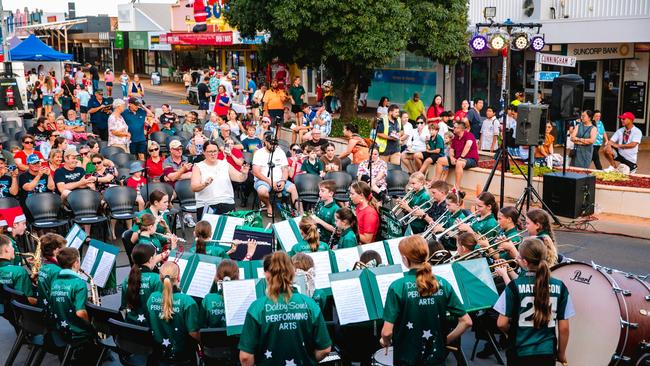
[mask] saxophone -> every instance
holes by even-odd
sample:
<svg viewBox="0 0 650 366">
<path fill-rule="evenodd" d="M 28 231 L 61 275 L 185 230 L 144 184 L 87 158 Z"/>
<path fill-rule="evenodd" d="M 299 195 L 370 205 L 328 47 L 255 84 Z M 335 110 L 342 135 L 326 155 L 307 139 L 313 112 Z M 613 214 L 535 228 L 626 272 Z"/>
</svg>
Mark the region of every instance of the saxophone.
<svg viewBox="0 0 650 366">
<path fill-rule="evenodd" d="M 31 269 L 31 275 L 32 279 L 36 279 L 39 273 L 42 266 L 42 262 L 41 243 L 40 239 L 35 235 L 29 231 L 26 231 L 26 234 L 33 239 L 36 243 L 36 247 L 32 256 L 33 258 Z"/>
<path fill-rule="evenodd" d="M 101 306 L 101 300 L 98 293 L 98 289 L 92 277 L 82 269 L 80 268 L 79 267 L 79 272 L 87 277 L 90 284 L 91 290 L 90 300 L 93 305 Z"/>
</svg>

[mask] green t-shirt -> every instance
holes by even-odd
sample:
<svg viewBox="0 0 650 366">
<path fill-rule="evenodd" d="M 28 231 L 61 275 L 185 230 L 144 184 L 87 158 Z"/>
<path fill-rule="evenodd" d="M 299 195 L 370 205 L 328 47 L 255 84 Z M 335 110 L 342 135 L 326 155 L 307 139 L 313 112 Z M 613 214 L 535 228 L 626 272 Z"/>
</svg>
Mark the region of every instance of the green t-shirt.
<svg viewBox="0 0 650 366">
<path fill-rule="evenodd" d="M 317 207 L 315 213 L 316 216 L 325 222 L 335 227 L 335 216 L 336 212 L 341 208 L 334 200 L 328 204 L 322 204 Z M 323 226 L 317 225 L 319 233 L 321 240 L 327 243 L 330 240 L 332 233 L 324 228 Z"/>
<path fill-rule="evenodd" d="M 163 234 L 167 233 L 166 232 L 164 225 L 165 224 L 161 224 L 159 222 L 156 228 L 156 232 Z M 137 213 L 136 215 L 138 219 L 143 215 L 147 213 L 152 214 L 151 208 L 147 208 Z M 171 229 L 171 222 L 168 213 L 164 214 L 163 215 L 164 220 L 167 225 L 167 227 Z M 134 223 L 131 228 L 131 231 L 134 232 L 138 231 L 139 229 L 138 225 L 134 222 Z M 162 243 L 166 243 L 167 240 L 164 238 L 159 239 Z"/>
<path fill-rule="evenodd" d="M 204 298 L 201 305 L 201 322 L 204 328 L 221 328 L 226 327 L 225 318 L 225 308 L 223 296 L 221 292 L 207 294 Z"/>
<path fill-rule="evenodd" d="M 358 244 L 357 238 L 352 228 L 347 228 L 341 232 L 340 238 L 337 245 L 337 249 L 341 249 L 345 248 L 356 247 Z"/>
<path fill-rule="evenodd" d="M 314 350 L 322 350 L 331 346 L 331 341 L 320 309 L 313 299 L 301 294 L 294 292 L 288 302 L 282 294 L 275 303 L 267 296 L 263 296 L 252 303 L 247 312 L 239 344 L 239 350 L 255 355 L 255 363 L 260 366 L 273 365 L 317 365 L 314 355 Z"/>
<path fill-rule="evenodd" d="M 151 245 L 155 247 L 156 251 L 156 253 L 160 254 L 162 252 L 163 244 L 160 237 L 156 235 L 152 236 L 145 236 L 141 234 L 140 234 L 138 239 L 138 243 L 136 244 L 142 244 Z M 164 238 L 162 238 L 162 240 L 167 240 Z"/>
<path fill-rule="evenodd" d="M 443 154 L 445 149 L 443 137 L 439 134 L 438 134 L 434 137 L 430 137 L 428 141 L 427 142 L 427 150 L 430 152 L 437 149 L 441 150 L 437 153 L 439 154 Z"/>
<path fill-rule="evenodd" d="M 516 227 L 506 231 L 501 230 L 503 231 L 499 234 L 506 237 L 506 238 L 510 238 L 511 242 L 515 244 L 520 243 L 522 239 L 519 235 L 516 235 L 518 231 L 517 231 Z M 515 258 L 510 258 L 509 254 L 504 251 L 499 252 L 499 257 L 506 260 L 510 259 L 514 259 Z"/>
<path fill-rule="evenodd" d="M 319 159 L 315 159 L 317 160 L 312 164 L 309 160 L 310 159 L 305 159 L 302 164 L 301 169 L 304 172 L 308 174 L 313 174 L 318 175 L 324 170 L 324 166 L 323 162 Z"/>
<path fill-rule="evenodd" d="M 421 99 L 414 103 L 413 99 L 408 99 L 410 100 L 406 101 L 403 107 L 403 110 L 407 112 L 409 116 L 409 119 L 414 121 L 416 120 L 418 116 L 422 116 L 424 113 L 425 108 L 423 103 Z"/>
<path fill-rule="evenodd" d="M 177 357 L 194 352 L 188 342 L 189 333 L 196 332 L 200 329 L 198 305 L 191 296 L 179 292 L 175 288 L 172 301 L 173 305 L 173 315 L 171 320 L 167 321 L 160 318 L 162 311 L 162 292 L 155 292 L 151 294 L 147 303 L 148 315 L 154 339 L 156 342 L 162 345 L 163 356 L 167 358 L 173 357 Z"/>
<path fill-rule="evenodd" d="M 413 196 L 409 202 L 409 206 L 412 208 L 423 205 L 430 200 L 429 194 L 426 188 L 423 188 L 416 192 Z M 427 226 L 426 220 L 422 219 L 416 219 L 410 224 L 414 233 L 422 233 Z M 432 205 L 427 205 L 427 207 L 423 207 L 425 212 L 428 206 L 429 208 Z"/>
<path fill-rule="evenodd" d="M 44 262 L 40 270 L 38 275 L 37 292 L 38 306 L 43 306 L 47 305 L 50 293 L 51 285 L 52 281 L 57 277 L 61 269 L 57 264 L 48 262 Z"/>
<path fill-rule="evenodd" d="M 484 218 L 480 218 L 470 226 L 475 233 L 484 234 L 492 230 L 485 238 L 490 239 L 497 235 L 497 231 L 492 229 L 496 226 L 498 226 L 498 222 L 492 214 L 490 214 Z"/>
<path fill-rule="evenodd" d="M 550 300 L 552 312 L 552 317 L 547 326 L 538 329 L 534 328 L 533 318 L 534 312 L 534 294 L 535 272 L 527 272 L 510 282 L 502 293 L 494 307 L 496 311 L 510 319 L 510 325 L 511 333 L 509 338 L 513 343 L 518 356 L 545 355 L 554 355 L 556 350 L 556 320 L 567 320 L 575 314 L 568 290 L 561 280 L 550 277 Z"/>
<path fill-rule="evenodd" d="M 443 227 L 446 229 L 450 228 L 453 225 L 455 225 L 456 220 L 463 220 L 466 216 L 464 210 L 459 210 L 452 215 L 448 213 L 446 215 L 446 219 L 443 219 Z M 444 236 L 441 241 L 445 249 L 452 250 L 456 250 L 456 238 L 452 237 Z"/>
<path fill-rule="evenodd" d="M 84 319 L 78 317 L 76 312 L 80 310 L 85 310 L 85 304 L 88 297 L 88 293 L 86 281 L 81 278 L 79 274 L 69 269 L 62 269 L 59 273 L 56 279 L 52 280 L 48 307 L 55 320 L 57 329 L 62 332 L 69 333 L 74 340 L 88 339 L 93 337 L 89 325 Z"/>
<path fill-rule="evenodd" d="M 404 364 L 444 365 L 446 356 L 445 343 L 447 331 L 444 327 L 445 318 L 447 313 L 454 317 L 460 317 L 466 314 L 463 306 L 449 283 L 441 277 L 437 277 L 439 285 L 439 291 L 428 297 L 421 297 L 417 290 L 416 279 L 416 270 L 412 269 L 407 272 L 404 277 L 393 282 L 390 286 L 387 293 L 383 316 L 384 321 L 394 324 L 393 342 L 394 350 L 394 362 L 399 361 Z"/>
<path fill-rule="evenodd" d="M 11 261 L 4 259 L 0 259 L 0 285 L 6 285 L 14 290 L 21 291 L 26 296 L 30 297 L 34 296 L 32 284 L 29 273 L 26 269 L 19 265 L 15 265 Z"/>
<path fill-rule="evenodd" d="M 296 105 L 301 106 L 304 101 L 301 98 L 301 96 L 306 94 L 304 87 L 301 85 L 297 86 L 297 87 L 292 85 L 289 89 L 289 93 L 292 97 L 295 103 L 292 105 Z"/>
<path fill-rule="evenodd" d="M 231 258 L 230 257 L 227 252 L 229 250 L 224 247 L 224 246 L 217 244 L 213 244 L 215 245 L 206 245 L 205 251 L 206 251 L 205 255 L 208 255 L 222 258 L 227 259 Z M 194 245 L 189 249 L 190 253 L 196 253 L 196 243 L 194 243 Z"/>
<path fill-rule="evenodd" d="M 149 325 L 147 306 L 147 301 L 152 293 L 162 291 L 162 283 L 159 274 L 152 272 L 152 270 L 145 266 L 142 266 L 140 275 L 141 281 L 139 295 L 140 299 L 140 303 L 138 307 L 132 309 L 127 306 L 127 300 L 126 296 L 128 287 L 128 275 L 124 280 L 122 284 L 121 301 L 121 308 L 126 310 L 126 314 L 125 321 L 132 324 L 148 327 Z"/>
<path fill-rule="evenodd" d="M 308 243 L 304 240 L 300 240 L 297 244 L 296 243 L 288 253 L 289 257 L 301 252 L 307 253 L 312 252 L 311 248 Z M 326 243 L 320 241 L 316 251 L 325 251 L 329 250 L 329 248 Z"/>
</svg>

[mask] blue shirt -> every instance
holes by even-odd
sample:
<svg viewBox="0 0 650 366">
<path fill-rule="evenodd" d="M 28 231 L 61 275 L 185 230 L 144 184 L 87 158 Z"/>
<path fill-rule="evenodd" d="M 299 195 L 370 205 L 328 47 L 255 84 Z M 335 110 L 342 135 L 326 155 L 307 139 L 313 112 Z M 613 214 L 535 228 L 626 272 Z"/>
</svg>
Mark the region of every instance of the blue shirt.
<svg viewBox="0 0 650 366">
<path fill-rule="evenodd" d="M 602 146 L 604 138 L 605 130 L 604 125 L 602 121 L 597 121 L 596 123 L 597 131 L 597 135 L 594 144 L 594 146 Z"/>
<path fill-rule="evenodd" d="M 131 135 L 131 142 L 141 142 L 146 141 L 144 130 L 144 125 L 147 114 L 144 110 L 138 109 L 134 114 L 129 108 L 122 113 L 122 117 L 123 117 L 128 126 L 128 130 Z"/>
<path fill-rule="evenodd" d="M 250 79 L 248 82 L 247 88 L 250 92 L 249 96 L 249 100 L 252 104 L 253 93 L 254 94 L 257 89 L 257 86 L 254 80 Z"/>
<path fill-rule="evenodd" d="M 256 136 L 252 138 L 251 138 L 247 136 L 245 138 L 240 141 L 242 142 L 244 149 L 244 151 L 253 153 L 254 152 L 262 147 L 262 141 Z"/>
<path fill-rule="evenodd" d="M 85 90 L 84 90 L 77 93 L 77 98 L 78 96 L 80 106 L 88 107 L 88 102 L 89 102 L 91 98 L 90 94 Z"/>
<path fill-rule="evenodd" d="M 101 110 L 94 113 L 90 113 L 90 122 L 95 125 L 96 128 L 103 129 L 108 129 L 108 119 L 110 114 L 106 113 Z M 88 103 L 88 108 L 90 109 L 98 107 L 102 105 L 109 106 L 110 104 L 108 100 L 104 97 L 101 103 L 97 100 L 95 96 L 93 96 Z"/>
</svg>

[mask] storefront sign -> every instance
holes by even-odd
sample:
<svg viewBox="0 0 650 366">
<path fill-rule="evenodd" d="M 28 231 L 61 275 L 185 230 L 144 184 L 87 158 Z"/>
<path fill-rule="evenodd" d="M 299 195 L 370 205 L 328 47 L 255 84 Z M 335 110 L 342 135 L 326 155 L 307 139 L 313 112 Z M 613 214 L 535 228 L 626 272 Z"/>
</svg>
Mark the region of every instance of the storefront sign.
<svg viewBox="0 0 650 366">
<path fill-rule="evenodd" d="M 150 32 L 148 33 L 149 41 L 149 50 L 154 51 L 171 51 L 171 45 L 166 43 L 162 43 L 161 41 L 161 37 L 162 37 L 167 33 L 161 32 Z"/>
<path fill-rule="evenodd" d="M 551 54 L 545 54 L 539 53 L 538 55 L 540 64 L 555 65 L 560 66 L 575 67 L 576 62 L 576 58 L 567 56 Z"/>
<path fill-rule="evenodd" d="M 124 33 L 121 31 L 116 31 L 115 34 L 114 44 L 114 48 L 119 49 L 123 49 L 124 47 Z"/>
<path fill-rule="evenodd" d="M 205 33 L 169 33 L 160 36 L 160 42 L 172 45 L 202 45 L 225 46 L 233 44 L 233 32 L 219 32 L 211 33 L 207 32 Z"/>
<path fill-rule="evenodd" d="M 129 32 L 128 39 L 128 44 L 130 49 L 134 49 L 147 50 L 149 49 L 149 43 L 148 32 Z"/>
<path fill-rule="evenodd" d="M 408 84 L 429 85 L 431 84 L 436 85 L 436 72 L 430 72 L 410 70 L 400 70 L 378 69 L 374 73 L 374 81 L 378 81 L 387 83 Z"/>
<path fill-rule="evenodd" d="M 614 59 L 634 58 L 634 44 L 630 43 L 623 43 L 621 44 L 569 44 L 567 50 L 568 56 L 574 57 L 578 60 L 591 60 Z"/>
</svg>

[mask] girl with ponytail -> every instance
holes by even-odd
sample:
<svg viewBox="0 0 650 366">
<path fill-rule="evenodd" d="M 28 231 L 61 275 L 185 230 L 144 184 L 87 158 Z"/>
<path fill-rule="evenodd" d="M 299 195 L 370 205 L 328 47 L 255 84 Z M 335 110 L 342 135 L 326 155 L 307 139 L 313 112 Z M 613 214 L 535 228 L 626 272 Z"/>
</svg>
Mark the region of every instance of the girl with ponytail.
<svg viewBox="0 0 650 366">
<path fill-rule="evenodd" d="M 327 251 L 329 248 L 326 243 L 320 241 L 320 237 L 316 223 L 310 216 L 303 216 L 299 224 L 299 229 L 303 239 L 296 243 L 288 253 L 292 257 L 295 253 L 307 252 Z"/>
<path fill-rule="evenodd" d="M 490 239 L 497 235 L 497 231 L 493 229 L 499 225 L 496 219 L 499 211 L 498 204 L 493 194 L 489 192 L 483 192 L 477 196 L 478 200 L 475 207 L 477 212 L 475 212 L 477 220 L 470 224 L 466 223 L 459 226 L 459 230 L 477 234 Z"/>
<path fill-rule="evenodd" d="M 201 319 L 203 319 L 203 327 L 208 328 L 226 328 L 225 317 L 225 307 L 222 288 L 222 282 L 226 281 L 237 280 L 239 279 L 239 269 L 236 261 L 225 259 L 219 263 L 214 281 L 214 284 L 211 292 L 204 297 L 201 308 Z"/>
<path fill-rule="evenodd" d="M 519 246 L 518 263 L 525 273 L 509 283 L 493 308 L 500 314 L 496 324 L 504 333 L 508 334 L 511 345 L 508 355 L 508 365 L 520 366 L 529 365 L 554 366 L 557 361 L 566 363 L 566 348 L 568 343 L 569 329 L 569 320 L 575 313 L 567 288 L 561 280 L 551 277 L 547 260 L 546 245 L 538 238 L 528 237 Z"/>
<path fill-rule="evenodd" d="M 526 216 L 526 228 L 529 235 L 539 238 L 546 245 L 546 261 L 550 268 L 551 267 L 562 261 L 557 251 L 557 248 L 555 244 L 554 235 L 551 225 L 551 220 L 549 215 L 544 211 L 540 209 L 530 209 Z"/>
<path fill-rule="evenodd" d="M 156 247 L 146 244 L 138 244 L 132 249 L 131 256 L 133 264 L 128 277 L 122 282 L 122 289 L 121 308 L 126 311 L 125 321 L 129 323 L 148 327 L 149 323 L 146 305 L 149 296 L 154 292 L 163 290 L 159 275 L 153 271 L 157 264 L 162 260 L 162 256 L 156 254 Z"/>
<path fill-rule="evenodd" d="M 180 280 L 180 270 L 178 264 L 172 261 L 167 261 L 160 267 L 160 279 L 162 283 L 162 291 L 157 291 L 151 294 L 147 303 L 148 316 L 154 340 L 159 344 L 162 352 L 162 360 L 166 361 L 194 359 L 195 353 L 193 343 L 188 342 L 188 335 L 199 342 L 199 332 L 200 327 L 198 306 L 191 296 L 181 293 L 178 287 Z"/>
<path fill-rule="evenodd" d="M 335 214 L 335 221 L 336 229 L 339 232 L 338 239 L 336 243 L 336 248 L 339 249 L 343 248 L 356 247 L 358 244 L 356 229 L 357 229 L 357 221 L 354 212 L 348 208 L 344 207 L 338 210 Z"/>
<path fill-rule="evenodd" d="M 380 342 L 384 348 L 393 345 L 394 364 L 415 365 L 433 365 L 444 364 L 446 356 L 445 346 L 459 337 L 471 326 L 472 322 L 450 284 L 442 278 L 438 278 L 433 274 L 431 265 L 427 261 L 429 254 L 428 245 L 422 237 L 414 235 L 401 240 L 398 247 L 403 262 L 410 270 L 404 277 L 393 282 L 388 289 L 383 315 L 384 322 Z M 459 319 L 455 329 L 447 335 L 441 320 L 446 317 L 446 312 Z"/>
<path fill-rule="evenodd" d="M 212 238 L 212 228 L 209 222 L 202 220 L 197 223 L 194 229 L 195 243 L 190 249 L 191 253 L 205 254 L 226 259 L 230 259 L 230 254 L 236 251 L 236 245 L 233 245 L 230 250 L 227 250 L 222 246 L 216 243 L 214 244 L 207 244 Z"/>
<path fill-rule="evenodd" d="M 277 251 L 264 258 L 263 265 L 265 278 L 267 283 L 266 294 L 252 303 L 247 312 L 239 344 L 241 365 L 247 366 L 256 364 L 283 364 L 287 360 L 293 360 L 294 364 L 301 365 L 315 365 L 329 353 L 331 348 L 331 341 L 319 306 L 309 297 L 293 290 L 293 283 L 295 272 L 291 260 L 285 252 Z"/>
<path fill-rule="evenodd" d="M 375 241 L 376 235 L 378 231 L 380 223 L 378 209 L 378 205 L 372 194 L 370 187 L 367 183 L 359 181 L 351 183 L 350 190 L 350 199 L 355 208 L 355 212 L 357 219 L 357 230 L 361 244 L 366 244 Z"/>
</svg>

